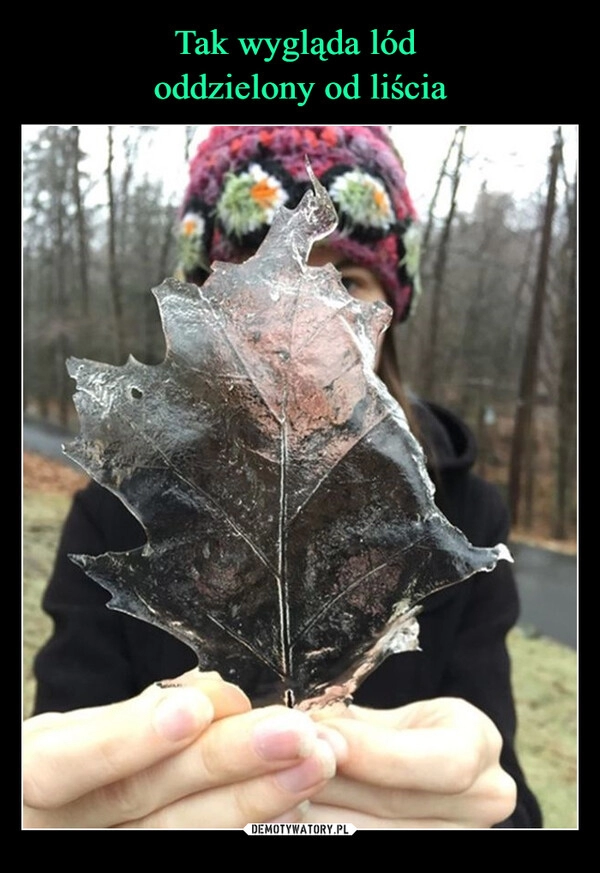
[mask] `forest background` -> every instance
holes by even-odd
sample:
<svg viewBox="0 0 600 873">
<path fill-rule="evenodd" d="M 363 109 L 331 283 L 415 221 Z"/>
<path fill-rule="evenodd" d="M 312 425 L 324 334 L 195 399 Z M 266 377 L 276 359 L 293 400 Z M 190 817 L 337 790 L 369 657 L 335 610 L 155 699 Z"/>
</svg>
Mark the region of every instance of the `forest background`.
<svg viewBox="0 0 600 873">
<path fill-rule="evenodd" d="M 478 472 L 498 484 L 510 505 L 516 537 L 574 543 L 576 537 L 577 393 L 577 130 L 571 126 L 431 126 L 391 126 L 392 134 L 406 160 L 409 185 L 423 224 L 422 279 L 424 291 L 408 324 L 395 329 L 404 380 L 414 392 L 452 408 L 470 424 L 479 442 Z M 23 128 L 23 399 L 25 416 L 76 431 L 77 422 L 72 400 L 74 385 L 64 366 L 68 355 L 123 364 L 129 353 L 148 364 L 162 361 L 165 347 L 152 288 L 174 272 L 177 262 L 176 225 L 189 157 L 207 127 L 181 126 L 55 126 Z"/>
</svg>

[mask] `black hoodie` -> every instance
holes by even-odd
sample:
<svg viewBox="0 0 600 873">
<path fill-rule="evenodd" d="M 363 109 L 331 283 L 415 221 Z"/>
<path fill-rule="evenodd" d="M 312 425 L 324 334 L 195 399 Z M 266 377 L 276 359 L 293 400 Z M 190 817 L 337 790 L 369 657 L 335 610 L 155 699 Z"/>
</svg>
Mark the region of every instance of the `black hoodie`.
<svg viewBox="0 0 600 873">
<path fill-rule="evenodd" d="M 59 711 L 106 704 L 132 697 L 153 682 L 181 674 L 198 664 L 193 651 L 169 634 L 149 624 L 106 608 L 107 592 L 78 569 L 67 557 L 68 553 L 91 554 L 132 549 L 146 542 L 142 528 L 116 497 L 93 482 L 76 496 L 65 524 L 53 572 L 43 600 L 44 609 L 55 621 L 54 633 L 35 659 L 37 694 L 34 712 Z M 498 827 L 541 828 L 541 816 L 536 800 L 528 788 L 516 758 L 514 743 L 516 722 L 505 637 L 518 618 L 518 596 L 510 564 L 502 560 L 493 572 L 480 574 L 428 597 L 419 618 L 421 650 L 390 656 L 360 687 L 353 698 L 357 704 L 377 708 L 391 708 L 419 700 L 444 696 L 464 698 L 487 714 L 503 736 L 502 766 L 517 781 L 518 801 L 514 815 Z M 436 502 L 443 513 L 477 546 L 492 546 L 508 540 L 509 515 L 496 489 L 470 472 L 477 453 L 473 434 L 452 413 L 436 405 L 416 402 L 413 407 L 436 486 Z"/>
</svg>

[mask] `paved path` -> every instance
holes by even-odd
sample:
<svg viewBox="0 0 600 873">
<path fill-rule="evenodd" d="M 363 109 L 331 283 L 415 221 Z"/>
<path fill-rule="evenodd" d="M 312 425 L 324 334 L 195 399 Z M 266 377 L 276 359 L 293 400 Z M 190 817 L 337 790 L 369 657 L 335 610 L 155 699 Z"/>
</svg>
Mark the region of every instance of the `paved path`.
<svg viewBox="0 0 600 873">
<path fill-rule="evenodd" d="M 521 599 L 521 613 L 520 624 L 530 630 L 559 641 L 575 649 L 577 642 L 577 562 L 575 557 L 557 552 L 514 543 L 510 547 L 515 561 L 515 573 Z"/>
<path fill-rule="evenodd" d="M 80 471 L 80 467 L 64 455 L 61 448 L 63 443 L 68 443 L 74 436 L 53 425 L 23 422 L 23 450 L 37 453 L 49 458 L 60 460 L 66 464 Z"/>
<path fill-rule="evenodd" d="M 520 625 L 531 632 L 547 636 L 575 649 L 577 638 L 577 566 L 575 557 L 522 544 L 512 543 L 510 547 L 515 560 L 515 572 L 521 599 L 521 612 Z M 23 448 L 51 458 L 59 459 L 79 470 L 79 466 L 75 464 L 62 453 L 61 444 L 70 440 L 71 436 L 52 426 L 25 422 L 23 426 Z"/>
</svg>

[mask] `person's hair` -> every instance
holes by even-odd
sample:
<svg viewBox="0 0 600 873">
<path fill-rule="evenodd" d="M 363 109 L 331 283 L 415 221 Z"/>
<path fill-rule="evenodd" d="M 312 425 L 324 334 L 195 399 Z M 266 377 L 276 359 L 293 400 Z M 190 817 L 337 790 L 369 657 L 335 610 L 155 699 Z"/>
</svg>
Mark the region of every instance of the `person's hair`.
<svg viewBox="0 0 600 873">
<path fill-rule="evenodd" d="M 386 386 L 389 392 L 400 405 L 406 416 L 410 428 L 414 436 L 421 442 L 421 434 L 401 377 L 400 368 L 391 327 L 385 332 L 377 374 Z"/>
</svg>

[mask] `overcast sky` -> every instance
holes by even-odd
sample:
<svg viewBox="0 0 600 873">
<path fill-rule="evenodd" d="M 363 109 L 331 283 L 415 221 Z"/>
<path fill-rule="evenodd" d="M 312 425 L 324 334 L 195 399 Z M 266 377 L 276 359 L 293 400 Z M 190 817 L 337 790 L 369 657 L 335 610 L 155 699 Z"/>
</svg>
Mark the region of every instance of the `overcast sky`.
<svg viewBox="0 0 600 873">
<path fill-rule="evenodd" d="M 505 191 L 522 200 L 545 185 L 550 152 L 557 124 L 551 125 L 468 125 L 465 140 L 465 154 L 469 161 L 462 175 L 459 191 L 459 208 L 467 212 L 471 209 L 482 183 L 486 181 L 488 190 Z M 392 135 L 405 161 L 410 190 L 420 215 L 426 214 L 440 170 L 457 125 L 392 125 Z M 184 160 L 184 125 L 159 125 L 138 157 L 139 172 L 153 179 L 163 178 L 166 193 L 172 196 L 177 203 L 186 184 L 187 170 Z M 97 179 L 104 197 L 103 174 L 106 163 L 106 139 L 107 129 L 105 125 L 81 125 L 81 148 L 90 155 L 86 170 Z M 578 153 L 578 130 L 572 125 L 563 125 L 567 179 L 573 181 Z M 37 135 L 42 126 L 23 126 L 24 141 Z M 204 138 L 209 126 L 199 126 L 195 141 Z M 129 130 L 124 125 L 114 128 L 117 135 L 123 135 Z"/>
</svg>

